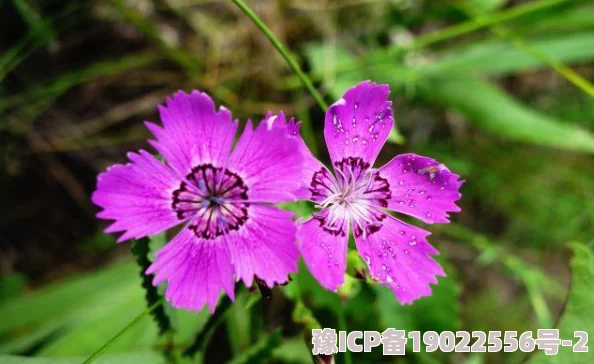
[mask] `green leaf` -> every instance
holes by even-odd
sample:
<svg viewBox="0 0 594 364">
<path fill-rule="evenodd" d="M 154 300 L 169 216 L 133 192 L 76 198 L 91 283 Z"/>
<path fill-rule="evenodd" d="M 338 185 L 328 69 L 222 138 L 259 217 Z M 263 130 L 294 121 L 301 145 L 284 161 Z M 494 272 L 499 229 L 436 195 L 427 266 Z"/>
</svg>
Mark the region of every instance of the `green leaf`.
<svg viewBox="0 0 594 364">
<path fill-rule="evenodd" d="M 162 300 L 162 295 L 158 292 L 158 288 L 152 284 L 153 276 L 145 273 L 151 263 L 149 256 L 150 251 L 149 246 L 149 238 L 133 241 L 132 252 L 136 259 L 137 264 L 140 266 L 140 275 L 142 279 L 142 287 L 144 288 L 147 307 L 151 307 L 157 302 Z M 151 314 L 159 326 L 159 332 L 162 336 L 166 332 L 171 329 L 171 322 L 165 310 L 164 305 L 160 305 L 153 310 L 152 310 Z M 163 240 L 160 236 L 154 240 Z"/>
<path fill-rule="evenodd" d="M 156 352 L 150 351 L 144 352 L 137 352 L 118 354 L 105 355 L 99 358 L 94 362 L 97 364 L 125 364 L 132 363 L 155 364 L 165 364 L 166 362 L 163 356 Z M 80 364 L 85 358 L 58 358 L 33 357 L 7 356 L 0 355 L 0 362 L 4 364 Z"/>
<path fill-rule="evenodd" d="M 100 302 L 107 297 L 116 296 L 121 291 L 134 284 L 136 266 L 130 262 L 122 264 L 116 264 L 100 271 L 66 279 L 59 283 L 51 285 L 33 293 L 12 299 L 0 305 L 0 333 L 5 333 L 12 330 L 19 330 L 51 320 L 61 319 L 68 322 L 78 310 L 93 302 Z"/>
<path fill-rule="evenodd" d="M 590 132 L 575 125 L 570 124 L 541 113 L 522 104 L 511 97 L 498 88 L 484 81 L 473 78 L 440 77 L 427 82 L 423 82 L 421 89 L 424 95 L 446 106 L 461 112 L 474 124 L 496 135 L 509 139 L 538 145 L 592 153 L 594 149 L 594 136 Z"/>
<path fill-rule="evenodd" d="M 574 252 L 574 255 L 571 262 L 572 284 L 564 312 L 559 322 L 558 327 L 561 340 L 566 340 L 571 339 L 574 344 L 578 341 L 574 336 L 574 331 L 583 331 L 588 332 L 591 336 L 594 325 L 594 292 L 592 288 L 594 287 L 594 253 L 591 248 L 583 244 L 577 243 L 572 243 L 571 246 Z M 561 363 L 594 363 L 594 352 L 591 347 L 587 353 L 574 353 L 571 347 L 560 347 L 557 355 L 552 356 L 548 356 L 541 352 L 536 353 L 529 364 Z"/>
<path fill-rule="evenodd" d="M 450 49 L 446 53 L 439 55 L 436 61 L 422 67 L 424 72 L 435 74 L 441 74 L 452 73 L 500 75 L 547 67 L 541 60 L 536 58 L 505 40 L 489 40 L 467 46 Z M 589 31 L 578 33 L 561 35 L 554 37 L 527 38 L 526 42 L 543 54 L 548 59 L 565 63 L 587 62 L 594 59 L 594 31 Z"/>
<path fill-rule="evenodd" d="M 508 1 L 506 0 L 470 0 L 463 2 L 464 5 L 468 5 L 473 7 L 480 11 L 487 12 L 493 11 L 498 9 L 502 7 Z"/>
</svg>

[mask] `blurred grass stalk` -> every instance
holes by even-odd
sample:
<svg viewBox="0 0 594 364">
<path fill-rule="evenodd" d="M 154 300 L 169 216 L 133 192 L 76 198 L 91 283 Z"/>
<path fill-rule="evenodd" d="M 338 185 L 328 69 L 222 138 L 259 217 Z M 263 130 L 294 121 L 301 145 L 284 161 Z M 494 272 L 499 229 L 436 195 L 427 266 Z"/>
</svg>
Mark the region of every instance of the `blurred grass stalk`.
<svg viewBox="0 0 594 364">
<path fill-rule="evenodd" d="M 561 76 L 578 88 L 590 96 L 594 98 L 594 85 L 572 69 L 561 62 L 550 58 L 545 54 L 518 35 L 509 29 L 502 25 L 493 24 L 488 27 L 493 33 L 502 38 L 508 40 L 515 46 L 545 64 Z M 479 18 L 484 14 L 480 11 L 472 6 L 472 1 L 460 4 L 454 2 L 454 5 L 468 15 L 475 18 Z"/>
<path fill-rule="evenodd" d="M 328 108 L 327 104 L 313 85 L 313 84 L 309 77 L 304 73 L 299 65 L 292 55 L 286 50 L 284 46 L 276 37 L 272 32 L 254 12 L 241 0 L 232 0 L 255 24 L 269 40 L 285 60 L 314 98 L 322 110 L 324 111 Z"/>
</svg>

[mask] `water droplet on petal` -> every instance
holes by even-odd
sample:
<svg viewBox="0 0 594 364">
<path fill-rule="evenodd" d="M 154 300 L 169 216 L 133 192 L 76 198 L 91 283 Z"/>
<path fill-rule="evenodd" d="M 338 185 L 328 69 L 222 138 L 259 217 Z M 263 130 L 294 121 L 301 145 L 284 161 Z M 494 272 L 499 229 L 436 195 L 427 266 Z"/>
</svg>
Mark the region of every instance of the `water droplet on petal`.
<svg viewBox="0 0 594 364">
<path fill-rule="evenodd" d="M 407 255 L 409 254 L 409 251 L 406 249 L 404 249 L 403 252 L 406 256 Z"/>
<path fill-rule="evenodd" d="M 382 266 L 382 270 L 386 270 L 387 269 L 386 265 L 382 265 L 381 268 Z"/>
<path fill-rule="evenodd" d="M 409 242 L 410 247 L 411 246 L 415 246 L 417 243 L 417 242 L 413 240 Z"/>
<path fill-rule="evenodd" d="M 406 232 L 404 230 L 400 230 L 400 235 L 405 235 Z"/>
</svg>

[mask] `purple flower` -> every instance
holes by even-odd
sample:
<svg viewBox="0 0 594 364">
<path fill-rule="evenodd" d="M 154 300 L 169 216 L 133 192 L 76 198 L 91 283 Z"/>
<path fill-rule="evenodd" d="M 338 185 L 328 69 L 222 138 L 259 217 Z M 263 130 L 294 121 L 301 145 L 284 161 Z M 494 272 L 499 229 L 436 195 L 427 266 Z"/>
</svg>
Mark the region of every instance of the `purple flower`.
<svg viewBox="0 0 594 364">
<path fill-rule="evenodd" d="M 296 228 L 292 220 L 293 214 L 279 209 L 269 204 L 295 200 L 295 195 L 289 192 L 297 189 L 301 175 L 302 156 L 298 151 L 299 139 L 289 136 L 299 128 L 294 122 L 286 123 L 283 116 L 276 123 L 263 122 L 254 130 L 250 121 L 233 149 L 238 123 L 231 120 L 231 113 L 222 106 L 218 111 L 208 94 L 194 91 L 190 94 L 178 92 L 159 108 L 163 126 L 145 122 L 156 139 L 149 141 L 163 157 L 166 164 L 144 150 L 128 154 L 131 163 L 112 166 L 99 176 L 97 189 L 93 195 L 93 202 L 103 208 L 97 217 L 116 221 L 107 228 L 105 232 L 124 232 L 119 240 L 136 239 L 159 233 L 182 223 L 182 228 L 166 246 L 157 252 L 155 261 L 146 273 L 155 273 L 154 285 L 167 280 L 166 298 L 174 307 L 200 310 L 207 302 L 212 312 L 222 289 L 233 299 L 235 279 L 251 286 L 255 275 L 270 286 L 287 281 L 289 272 L 296 272 L 299 253 L 295 241 Z"/>
<path fill-rule="evenodd" d="M 421 297 L 431 294 L 430 283 L 437 283 L 437 276 L 445 276 L 444 270 L 429 256 L 439 254 L 426 240 L 429 232 L 401 221 L 385 211 L 389 210 L 412 216 L 426 223 L 448 223 L 448 213 L 461 211 L 454 202 L 461 197 L 459 189 L 463 182 L 446 167 L 433 159 L 412 154 L 399 155 L 378 169 L 372 167 L 394 124 L 388 86 L 364 82 L 346 91 L 344 96 L 328 109 L 325 119 L 325 138 L 334 170 L 334 175 L 307 151 L 304 170 L 307 174 L 307 186 L 299 191 L 300 197 L 310 199 L 321 209 L 300 226 L 297 234 L 301 252 L 308 268 L 321 285 L 330 290 L 336 290 L 344 281 L 349 230 L 352 229 L 358 251 L 366 262 L 372 278 L 390 287 L 400 302 L 409 304 Z"/>
</svg>

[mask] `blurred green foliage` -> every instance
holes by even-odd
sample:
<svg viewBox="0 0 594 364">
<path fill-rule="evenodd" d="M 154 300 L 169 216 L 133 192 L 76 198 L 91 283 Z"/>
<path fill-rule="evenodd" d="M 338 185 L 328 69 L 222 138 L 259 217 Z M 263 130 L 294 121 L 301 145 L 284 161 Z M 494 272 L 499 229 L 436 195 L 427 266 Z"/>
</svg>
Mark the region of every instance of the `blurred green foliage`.
<svg viewBox="0 0 594 364">
<path fill-rule="evenodd" d="M 330 327 L 343 330 L 383 330 L 389 327 L 411 330 L 533 330 L 557 326 L 565 339 L 575 330 L 594 332 L 592 308 L 594 220 L 594 100 L 587 91 L 594 74 L 594 12 L 591 1 L 569 0 L 508 1 L 504 0 L 432 1 L 391 0 L 251 1 L 247 2 L 297 58 L 328 103 L 340 97 L 347 88 L 365 79 L 391 84 L 397 126 L 378 161 L 387 161 L 395 154 L 410 151 L 439 159 L 467 181 L 463 188 L 462 211 L 450 226 L 428 227 L 448 276 L 434 286 L 433 295 L 410 306 L 399 306 L 389 290 L 357 277 L 361 261 L 350 255 L 347 283 L 337 294 L 323 290 L 303 266 L 287 286 L 274 288 L 271 300 L 260 300 L 257 291 L 240 290 L 235 303 L 213 317 L 206 310 L 197 314 L 164 307 L 173 327 L 162 336 L 148 311 L 138 268 L 127 249 L 116 250 L 113 239 L 102 234 L 88 200 L 96 173 L 110 163 L 123 160 L 125 150 L 146 148 L 142 119 L 156 119 L 155 104 L 177 89 L 203 88 L 243 120 L 281 109 L 303 121 L 302 132 L 309 147 L 323 160 L 328 160 L 322 135 L 323 113 L 258 29 L 228 1 L 198 0 L 143 0 L 47 1 L 14 0 L 0 3 L 0 19 L 4 21 L 0 58 L 0 164 L 3 199 L 9 205 L 0 216 L 3 225 L 16 229 L 31 225 L 18 215 L 19 207 L 35 208 L 35 197 L 15 199 L 7 188 L 23 179 L 37 179 L 41 192 L 46 179 L 55 179 L 92 227 L 77 240 L 61 242 L 79 251 L 78 259 L 95 259 L 101 264 L 90 273 L 83 273 L 85 264 L 67 278 L 39 286 L 47 281 L 18 270 L 9 257 L 21 254 L 19 242 L 6 256 L 0 281 L 0 363 L 79 363 L 96 351 L 137 316 L 141 318 L 112 345 L 96 363 L 231 362 L 310 363 L 311 328 Z M 453 362 L 484 363 L 594 362 L 592 353 L 576 355 L 563 348 L 558 357 L 521 353 L 414 353 L 409 349 L 403 361 L 418 363 Z M 336 362 L 387 362 L 378 349 L 370 353 L 337 354 Z M 308 202 L 284 205 L 306 219 L 313 210 Z M 65 203 L 33 217 L 35 224 L 59 209 L 73 208 Z M 149 256 L 167 240 L 163 234 L 152 241 Z M 47 277 L 64 276 L 60 261 Z M 192 358 L 182 354 L 200 340 Z M 569 273 L 569 241 L 574 252 Z M 45 174 L 29 174 L 40 165 Z"/>
</svg>

